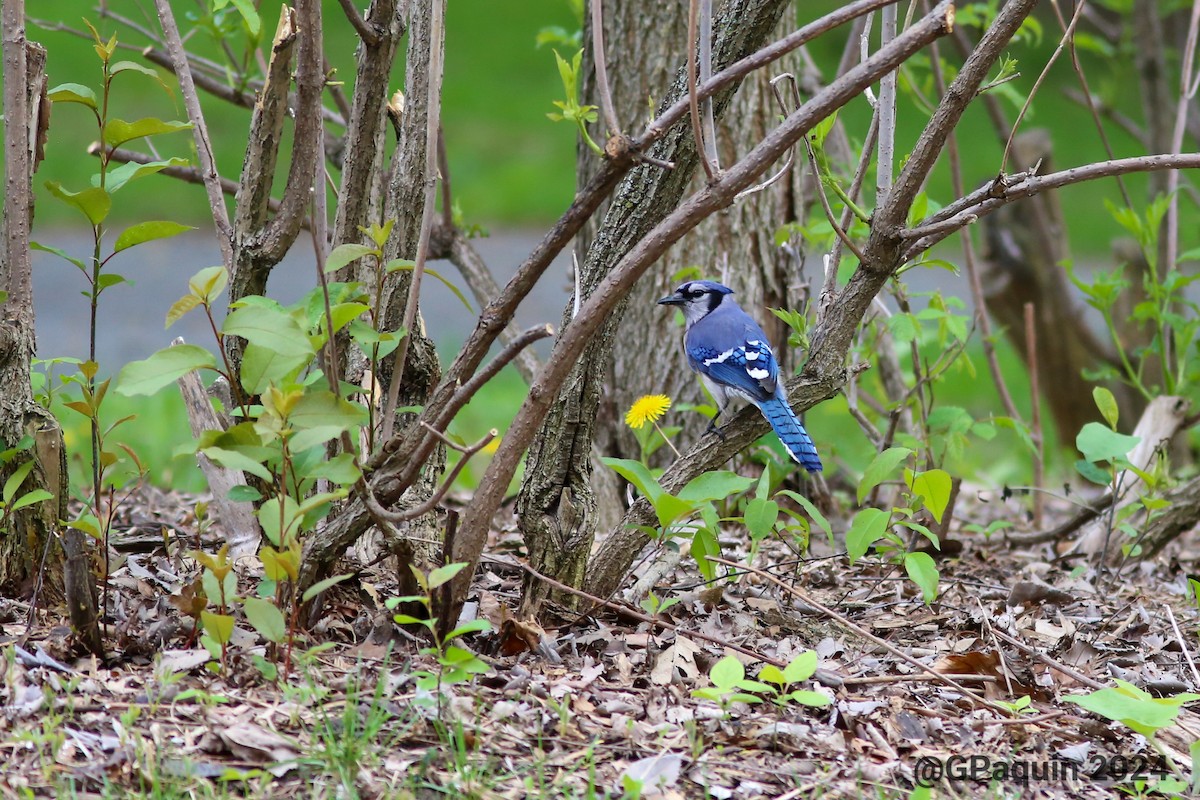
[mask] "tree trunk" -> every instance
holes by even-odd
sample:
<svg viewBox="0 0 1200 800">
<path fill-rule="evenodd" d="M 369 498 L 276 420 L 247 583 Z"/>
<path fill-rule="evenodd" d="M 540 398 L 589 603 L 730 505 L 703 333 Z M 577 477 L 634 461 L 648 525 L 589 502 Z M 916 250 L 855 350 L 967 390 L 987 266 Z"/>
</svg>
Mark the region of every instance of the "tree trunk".
<svg viewBox="0 0 1200 800">
<path fill-rule="evenodd" d="M 730 281 L 749 307 L 790 305 L 785 266 L 771 240 L 778 225 L 793 218 L 795 170 L 782 181 L 705 223 L 671 252 L 671 263 L 635 291 L 632 302 L 619 306 L 574 370 L 529 452 L 517 511 L 534 568 L 576 587 L 582 584 L 597 525 L 622 513 L 613 493 L 598 501 L 593 486 L 592 443 L 605 455 L 637 457 L 636 445 L 621 421 L 631 399 L 642 393 L 664 393 L 677 402 L 699 402 L 702 394 L 683 357 L 673 317 L 654 306 L 653 299 L 665 293 L 678 266 L 699 264 L 704 274 Z M 686 94 L 687 5 L 661 1 L 652 3 L 606 5 L 604 38 L 618 119 L 626 131 L 642 127 L 649 98 L 671 100 Z M 690 127 L 681 126 L 656 145 L 650 155 L 675 163 L 674 171 L 643 163 L 621 183 L 595 231 L 581 242 L 578 290 L 589 294 L 617 261 L 697 184 L 695 141 Z M 785 4 L 772 0 L 729 0 L 714 21 L 714 71 L 755 50 L 775 32 Z M 725 164 L 757 142 L 777 113 L 764 77 L 755 76 L 732 98 L 728 91 L 713 99 L 720 124 L 719 140 Z M 576 599 L 528 579 L 524 588 L 523 613 L 534 613 L 546 598 L 572 608 Z M 598 167 L 595 155 L 581 147 L 578 181 L 581 186 Z M 764 310 L 759 316 L 776 345 L 783 345 L 785 336 Z M 585 68 L 585 102 L 597 105 L 591 66 Z M 672 420 L 687 425 L 687 435 L 696 435 L 707 422 L 697 418 Z M 570 323 L 574 302 L 564 312 L 563 327 Z M 603 142 L 603 125 L 598 125 L 593 137 Z"/>
<path fill-rule="evenodd" d="M 26 41 L 23 0 L 4 0 L 2 9 L 6 184 L 3 261 L 0 267 L 0 283 L 7 293 L 0 335 L 0 438 L 4 448 L 18 451 L 0 467 L 0 485 L 32 458 L 34 467 L 9 502 L 41 489 L 50 497 L 7 515 L 0 529 L 0 594 L 29 596 L 41 580 L 51 596 L 65 596 L 76 640 L 94 654 L 102 653 L 96 610 L 95 579 L 84 533 L 67 529 L 61 536 L 66 561 L 47 557 L 61 521 L 66 516 L 67 474 L 62 430 L 53 416 L 33 400 L 30 378 L 31 360 L 36 351 L 29 240 L 34 200 L 32 178 L 41 156 L 44 129 L 48 124 L 49 103 L 46 96 L 45 49 Z"/>
</svg>

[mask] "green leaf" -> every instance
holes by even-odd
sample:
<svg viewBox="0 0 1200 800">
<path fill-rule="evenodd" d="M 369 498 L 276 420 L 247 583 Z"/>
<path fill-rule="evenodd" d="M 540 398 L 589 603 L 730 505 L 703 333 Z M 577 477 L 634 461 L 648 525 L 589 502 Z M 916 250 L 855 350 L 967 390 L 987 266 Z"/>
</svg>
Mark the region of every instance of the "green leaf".
<svg viewBox="0 0 1200 800">
<path fill-rule="evenodd" d="M 201 269 L 188 280 L 189 292 L 203 302 L 211 303 L 227 285 L 228 279 L 228 270 L 222 264 Z"/>
<path fill-rule="evenodd" d="M 315 391 L 309 390 L 297 402 L 287 420 L 297 432 L 289 442 L 296 453 L 338 436 L 343 432 L 353 430 L 366 421 L 366 410 L 361 406 L 340 398 L 325 390 Z"/>
<path fill-rule="evenodd" d="M 149 162 L 142 164 L 131 162 L 110 169 L 106 175 L 105 188 L 111 193 L 115 193 L 130 181 L 149 175 L 155 174 L 169 167 L 175 167 L 188 166 L 189 162 L 186 158 L 174 157 L 169 159 Z M 93 184 L 98 186 L 98 177 L 94 177 Z"/>
<path fill-rule="evenodd" d="M 169 86 L 163 81 L 158 72 L 151 68 L 136 62 L 126 60 L 115 63 L 109 69 L 110 75 L 114 76 L 123 72 L 132 71 L 137 72 L 153 79 L 161 86 L 169 92 Z"/>
<path fill-rule="evenodd" d="M 1069 696 L 1062 698 L 1100 715 L 1119 722 L 1151 739 L 1157 731 L 1174 723 L 1183 704 L 1200 699 L 1200 695 L 1184 693 L 1169 697 L 1157 698 L 1127 682 L 1116 679 L 1117 687 L 1098 690 L 1088 695 Z"/>
<path fill-rule="evenodd" d="M 923 599 L 926 604 L 932 603 L 937 597 L 939 578 L 939 573 L 931 556 L 923 552 L 913 552 L 905 554 L 904 563 L 907 574 L 922 590 Z"/>
<path fill-rule="evenodd" d="M 693 533 L 690 553 L 695 560 L 702 576 L 708 581 L 716 579 L 716 565 L 709 560 L 710 556 L 720 557 L 720 548 L 719 541 L 711 528 L 707 527 L 697 527 Z"/>
<path fill-rule="evenodd" d="M 27 493 L 16 500 L 10 507 L 10 512 L 19 510 L 26 507 L 42 501 L 52 499 L 54 495 L 48 491 L 43 489 L 37 489 Z"/>
<path fill-rule="evenodd" d="M 254 3 L 249 0 L 229 0 L 243 17 L 250 36 L 256 39 L 260 36 L 261 30 L 261 21 L 257 10 Z"/>
<path fill-rule="evenodd" d="M 315 583 L 306 590 L 302 595 L 302 602 L 307 602 L 317 595 L 324 591 L 341 582 L 353 577 L 351 574 L 342 574 L 324 579 Z"/>
<path fill-rule="evenodd" d="M 906 482 L 913 494 L 921 497 L 925 505 L 938 523 L 942 523 L 942 518 L 950 499 L 952 488 L 952 479 L 946 471 L 939 469 L 933 469 L 914 474 L 909 470 L 905 470 Z"/>
<path fill-rule="evenodd" d="M 6 481 L 3 488 L 3 500 L 6 506 L 12 504 L 18 490 L 30 473 L 35 465 L 34 461 L 30 460 L 17 467 Z"/>
<path fill-rule="evenodd" d="M 815 707 L 822 707 L 830 705 L 831 701 L 827 696 L 821 693 L 809 690 L 799 690 L 789 693 L 788 698 L 792 701 L 806 706 Z"/>
<path fill-rule="evenodd" d="M 82 104 L 94 110 L 98 108 L 97 99 L 93 90 L 87 86 L 75 83 L 63 83 L 49 90 L 48 97 L 51 102 L 58 103 L 77 103 Z"/>
<path fill-rule="evenodd" d="M 358 480 L 362 473 L 356 464 L 353 453 L 341 453 L 337 457 L 323 461 L 307 471 L 307 478 L 322 478 L 343 486 L 352 484 Z"/>
<path fill-rule="evenodd" d="M 188 294 L 175 301 L 169 309 L 166 315 L 164 328 L 169 328 L 177 321 L 188 313 L 201 305 L 201 300 L 194 295 Z"/>
<path fill-rule="evenodd" d="M 271 471 L 260 462 L 238 451 L 215 446 L 202 448 L 200 452 L 214 462 L 229 469 L 241 470 L 243 472 L 254 475 L 268 482 L 273 481 L 274 477 Z"/>
<path fill-rule="evenodd" d="M 215 367 L 215 358 L 212 353 L 196 345 L 181 344 L 162 349 L 146 359 L 129 363 L 119 372 L 116 392 L 126 396 L 151 395 L 188 373 L 198 369 Z"/>
<path fill-rule="evenodd" d="M 219 644 L 227 644 L 231 639 L 234 626 L 234 618 L 229 615 L 215 613 L 204 610 L 201 614 L 201 623 L 204 630 Z"/>
<path fill-rule="evenodd" d="M 492 626 L 488 620 L 483 618 L 477 618 L 467 622 L 451 631 L 444 638 L 445 642 L 470 633 L 490 631 Z M 473 658 L 475 654 L 471 654 Z"/>
<path fill-rule="evenodd" d="M 189 129 L 193 126 L 189 123 L 174 121 L 166 121 L 155 118 L 145 118 L 132 122 L 116 119 L 109 119 L 104 130 L 104 140 L 110 147 L 116 147 L 133 140 L 144 137 L 176 132 Z"/>
<path fill-rule="evenodd" d="M 782 673 L 786 683 L 791 684 L 810 679 L 815 673 L 818 665 L 818 654 L 813 650 L 806 650 L 794 658 L 786 667 Z"/>
<path fill-rule="evenodd" d="M 243 600 L 243 608 L 249 623 L 266 639 L 271 642 L 278 643 L 285 641 L 287 633 L 286 621 L 282 612 L 272 601 L 255 597 L 248 597 Z"/>
<path fill-rule="evenodd" d="M 853 563 L 864 556 L 869 548 L 880 538 L 885 534 L 890 518 L 890 512 L 874 508 L 865 508 L 856 513 L 846 534 L 846 544 L 850 562 Z"/>
<path fill-rule="evenodd" d="M 828 538 L 832 538 L 832 527 L 828 521 L 809 499 L 793 491 L 784 489 L 779 492 L 797 502 L 805 511 L 817 526 L 825 533 Z"/>
<path fill-rule="evenodd" d="M 732 689 L 737 686 L 740 681 L 744 680 L 745 674 L 744 666 L 737 658 L 731 655 L 727 655 L 714 664 L 710 671 L 709 677 L 713 684 L 722 689 Z"/>
<path fill-rule="evenodd" d="M 260 395 L 271 385 L 280 385 L 294 379 L 298 374 L 313 358 L 312 354 L 284 355 L 273 349 L 251 342 L 245 346 L 240 374 L 242 386 L 250 395 Z"/>
<path fill-rule="evenodd" d="M 1109 484 L 1112 480 L 1112 475 L 1107 471 L 1095 463 L 1084 459 L 1080 459 L 1075 462 L 1075 467 L 1079 474 L 1092 483 L 1103 486 Z"/>
<path fill-rule="evenodd" d="M 913 451 L 904 447 L 891 447 L 877 454 L 865 471 L 858 485 L 857 498 L 860 504 L 877 485 L 891 476 L 899 465 L 911 455 Z"/>
<path fill-rule="evenodd" d="M 283 495 L 282 502 L 279 497 L 272 497 L 263 502 L 257 513 L 258 518 L 264 534 L 276 548 L 284 547 L 284 539 L 289 538 L 294 531 L 294 523 L 300 515 L 298 503 L 289 495 Z"/>
<path fill-rule="evenodd" d="M 247 485 L 234 485 L 227 493 L 227 498 L 233 502 L 256 502 L 262 499 L 262 493 L 257 489 Z"/>
<path fill-rule="evenodd" d="M 432 590 L 448 582 L 463 569 L 468 565 L 464 562 L 458 562 L 438 567 L 431 571 L 428 576 L 428 589 Z"/>
<path fill-rule="evenodd" d="M 284 356 L 312 356 L 315 351 L 307 335 L 291 315 L 273 307 L 257 305 L 246 305 L 233 310 L 225 319 L 221 329 L 224 334 L 241 336 L 249 342 L 271 349 Z"/>
<path fill-rule="evenodd" d="M 173 237 L 194 228 L 190 226 L 168 221 L 148 221 L 135 224 L 127 228 L 118 236 L 114 245 L 114 253 L 119 252 L 139 244 L 149 241 Z"/>
<path fill-rule="evenodd" d="M 646 498 L 653 504 L 657 498 L 664 494 L 663 489 L 644 464 L 634 460 L 603 457 L 602 462 L 634 485 L 640 495 Z"/>
<path fill-rule="evenodd" d="M 750 535 L 753 540 L 763 539 L 770 534 L 778 519 L 779 507 L 775 501 L 755 498 L 748 503 L 744 514 L 744 519 Z"/>
<path fill-rule="evenodd" d="M 1093 389 L 1093 397 L 1096 404 L 1102 415 L 1108 423 L 1110 428 L 1116 430 L 1119 417 L 1119 410 L 1113 393 L 1109 389 L 1098 386 Z"/>
<path fill-rule="evenodd" d="M 66 190 L 58 181 L 46 181 L 45 186 L 53 195 L 67 204 L 80 210 L 93 226 L 99 225 L 107 216 L 111 208 L 111 195 L 106 189 L 94 187 L 75 193 Z"/>
<path fill-rule="evenodd" d="M 730 471 L 712 471 L 700 475 L 690 481 L 676 494 L 680 499 L 697 503 L 719 500 L 723 500 L 732 495 L 738 494 L 747 490 L 756 482 L 753 478 L 744 477 Z"/>
<path fill-rule="evenodd" d="M 474 312 L 470 303 L 460 290 L 454 284 L 437 272 L 427 267 L 426 266 L 423 273 L 438 280 L 448 288 L 460 301 L 463 304 L 467 311 L 473 314 Z M 396 271 L 410 271 L 415 268 L 415 264 L 406 260 L 394 260 L 387 263 L 387 270 L 389 274 Z"/>
<path fill-rule="evenodd" d="M 74 265 L 83 272 L 91 274 L 82 259 L 76 258 L 71 256 L 61 249 L 53 246 L 45 245 L 31 240 L 30 245 L 30 249 L 50 253 L 59 257 Z"/>
<path fill-rule="evenodd" d="M 1084 425 L 1076 439 L 1076 447 L 1090 462 L 1112 461 L 1119 457 L 1126 457 L 1140 441 L 1140 437 L 1121 434 L 1099 423 L 1091 422 Z"/>
<path fill-rule="evenodd" d="M 377 252 L 375 248 L 366 245 L 350 243 L 346 243 L 338 246 L 326 256 L 325 273 L 336 272 L 351 263 L 367 255 Z"/>
</svg>

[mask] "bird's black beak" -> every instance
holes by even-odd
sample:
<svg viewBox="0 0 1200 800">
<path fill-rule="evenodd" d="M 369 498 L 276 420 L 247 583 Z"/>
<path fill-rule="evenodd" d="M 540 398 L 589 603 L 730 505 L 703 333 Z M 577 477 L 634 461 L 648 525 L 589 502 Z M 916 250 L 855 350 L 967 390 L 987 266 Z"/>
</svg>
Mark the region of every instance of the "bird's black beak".
<svg viewBox="0 0 1200 800">
<path fill-rule="evenodd" d="M 686 299 L 679 293 L 677 292 L 657 300 L 657 305 L 682 305 L 686 303 Z"/>
</svg>

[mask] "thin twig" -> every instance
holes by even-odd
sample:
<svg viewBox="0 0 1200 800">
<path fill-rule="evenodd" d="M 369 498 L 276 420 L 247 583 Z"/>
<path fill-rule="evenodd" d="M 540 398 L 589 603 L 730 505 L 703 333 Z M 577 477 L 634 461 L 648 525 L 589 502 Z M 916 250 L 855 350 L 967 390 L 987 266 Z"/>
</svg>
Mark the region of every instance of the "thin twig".
<svg viewBox="0 0 1200 800">
<path fill-rule="evenodd" d="M 884 203 L 893 181 L 896 125 L 897 71 L 895 70 L 881 77 L 878 102 L 876 107 L 879 120 L 879 129 L 877 146 L 878 152 L 876 173 L 876 206 Z M 880 47 L 882 47 L 895 38 L 897 27 L 897 8 L 893 4 L 882 8 L 881 15 Z M 860 262 L 863 256 L 858 255 Z"/>
<path fill-rule="evenodd" d="M 391 439 L 395 423 L 395 412 L 398 402 L 400 386 L 404 379 L 404 370 L 417 313 L 422 278 L 424 273 L 435 208 L 438 165 L 438 134 L 440 129 L 441 91 L 443 74 L 445 33 L 443 24 L 444 0 L 434 0 L 431 4 L 430 33 L 430 52 L 428 70 L 428 85 L 425 140 L 425 194 L 415 264 L 411 276 L 402 325 L 405 333 L 396 350 L 386 403 L 383 412 L 381 439 L 385 444 Z"/>
<path fill-rule="evenodd" d="M 715 175 L 712 164 L 707 157 L 707 153 L 700 113 L 698 87 L 698 50 L 699 10 L 700 0 L 690 0 L 687 34 L 688 38 L 688 63 L 687 61 L 689 111 L 697 153 L 709 182 L 713 182 Z"/>
<path fill-rule="evenodd" d="M 1172 609 L 1169 604 L 1163 604 L 1166 611 L 1178 644 L 1191 670 L 1195 682 L 1194 687 L 1200 687 L 1200 673 L 1192 657 L 1190 650 L 1180 630 Z"/>
<path fill-rule="evenodd" d="M 1015 421 L 1021 418 L 1003 375 L 995 345 L 986 298 L 984 293 L 973 241 L 970 233 L 964 231 L 960 238 L 973 302 L 981 333 L 981 340 L 988 368 L 1006 414 Z M 950 167 L 953 194 L 960 198 L 966 193 L 956 131 L 950 133 L 947 143 L 947 154 Z M 931 45 L 931 62 L 935 85 L 939 95 L 944 95 L 946 89 L 938 43 Z"/>
<path fill-rule="evenodd" d="M 1040 528 L 1043 520 L 1044 496 L 1041 490 L 1044 484 L 1044 441 L 1040 409 L 1041 404 L 1035 308 L 1033 302 L 1026 302 L 1024 306 L 1024 321 L 1026 345 L 1026 357 L 1030 379 L 1031 409 L 1031 438 L 1035 447 L 1033 471 L 1033 485 L 1035 489 L 1033 496 L 1033 526 Z"/>
<path fill-rule="evenodd" d="M 379 504 L 370 486 L 366 485 L 360 496 L 371 512 L 373 518 L 381 518 L 391 523 L 400 523 L 419 518 L 432 511 L 448 492 L 469 460 L 493 441 L 499 432 L 494 428 L 474 445 L 464 446 L 456 442 L 430 426 L 425 425 L 429 432 L 449 447 L 461 453 L 461 457 L 437 489 L 421 504 L 402 511 L 389 511 Z"/>
<path fill-rule="evenodd" d="M 188 183 L 204 186 L 205 180 L 201 170 L 191 166 L 173 165 L 159 170 L 158 174 Z M 122 148 L 109 148 L 106 153 L 110 162 L 148 164 L 158 160 L 153 156 Z M 230 197 L 235 197 L 239 188 L 238 184 L 233 180 L 221 177 L 220 184 L 223 193 Z M 97 141 L 88 147 L 87 154 L 99 157 L 102 145 Z M 277 211 L 279 207 L 279 200 L 270 197 L 267 204 L 268 210 Z M 308 230 L 311 224 L 305 220 L 303 227 Z"/>
<path fill-rule="evenodd" d="M 531 576 L 559 590 L 579 597 L 592 603 L 594 608 L 607 608 L 621 615 L 674 632 L 685 637 L 699 639 L 737 652 L 756 660 L 782 668 L 786 667 L 786 663 L 763 653 L 739 645 L 726 638 L 709 635 L 702 632 L 684 629 L 658 617 L 647 615 L 622 602 L 604 599 L 558 581 L 541 573 L 523 561 L 516 564 Z M 499 561 L 498 563 L 512 566 L 512 561 Z M 841 676 L 834 676 L 836 681 L 841 682 Z M 590 610 L 579 615 L 588 616 Z"/>
<path fill-rule="evenodd" d="M 790 111 L 778 88 L 779 83 L 786 80 L 791 88 L 794 100 L 793 110 L 801 105 L 798 87 L 794 75 L 790 73 L 784 73 L 771 79 L 769 85 L 780 109 L 782 118 L 786 118 Z M 794 161 L 794 148 L 788 150 L 788 153 L 784 163 L 777 172 L 758 184 L 739 192 L 735 197 L 735 202 L 751 195 L 763 191 L 773 185 L 786 175 L 791 168 Z"/>
<path fill-rule="evenodd" d="M 1082 1 L 1077 4 L 1075 12 L 1062 37 L 1026 97 L 1021 109 L 1012 125 L 1001 160 L 999 171 L 1002 175 L 1006 168 L 1013 141 L 1030 106 L 1053 65 L 1061 54 L 1067 42 L 1073 39 L 1074 29 L 1080 18 L 1083 8 L 1088 4 Z"/>
<path fill-rule="evenodd" d="M 1107 688 L 1101 683 L 1056 660 L 1003 631 L 993 628 L 993 633 L 998 637 L 1038 660 L 1042 663 L 1068 676 L 1082 684 L 1097 690 Z"/>
<path fill-rule="evenodd" d="M 1088 82 L 1079 59 L 1075 36 L 1072 32 L 1068 39 L 1069 50 L 1071 58 L 1072 67 L 1082 89 L 1081 95 L 1091 115 L 1099 137 L 1109 160 L 1116 157 L 1101 119 Z M 1057 0 L 1052 0 L 1051 5 L 1065 36 L 1068 32 L 1068 24 L 1063 16 Z M 1133 204 L 1124 181 L 1117 177 L 1118 188 L 1127 207 L 1132 208 Z M 1082 7 L 1086 5 L 1085 0 L 1080 0 L 1077 7 L 1076 16 Z"/>
<path fill-rule="evenodd" d="M 819 166 L 811 144 L 806 137 L 804 141 L 809 163 L 813 173 L 819 199 L 827 219 L 833 228 L 838 238 L 855 256 L 861 262 L 864 257 L 862 253 L 839 223 L 835 216 L 825 191 Z"/>
<path fill-rule="evenodd" d="M 1188 115 L 1198 87 L 1194 81 L 1198 31 L 1200 27 L 1200 0 L 1193 0 L 1183 59 L 1180 68 L 1180 82 L 1179 95 L 1171 143 L 1171 152 L 1176 153 L 1182 150 Z M 1165 220 L 1165 263 L 1159 266 L 1160 275 L 1174 269 L 1178 251 L 1179 226 L 1178 201 L 1179 173 L 1172 170 L 1167 177 L 1166 194 L 1169 203 Z M 1169 349 L 1171 345 L 1171 338 L 1164 332 L 1163 347 Z"/>
<path fill-rule="evenodd" d="M 712 17 L 712 0 L 699 0 L 699 69 L 698 80 L 701 85 L 711 80 L 712 70 L 712 46 L 713 40 Z M 708 97 L 701 101 L 701 122 L 703 126 L 705 147 L 701 155 L 704 160 L 711 163 L 714 174 L 720 174 L 720 164 L 714 108 L 712 98 Z"/>
<path fill-rule="evenodd" d="M 348 20 L 364 43 L 372 47 L 378 44 L 380 33 L 365 21 L 353 4 L 353 0 L 337 0 Z"/>
<path fill-rule="evenodd" d="M 943 683 L 959 691 L 981 705 L 996 711 L 1006 717 L 1014 715 L 1012 710 L 988 700 L 949 676 L 935 671 L 923 663 L 834 610 L 814 599 L 806 592 L 786 583 L 770 572 L 751 566 L 727 560 L 714 556 L 708 556 L 711 562 L 721 564 L 735 569 L 747 571 L 766 579 L 836 623 L 931 677 L 934 681 Z"/>
<path fill-rule="evenodd" d="M 1039 176 L 1031 169 L 1013 176 L 1002 176 L 981 189 L 930 218 L 929 222 L 899 232 L 900 238 L 911 241 L 903 251 L 902 258 L 908 260 L 925 251 L 954 232 L 1012 202 L 1066 186 L 1119 175 L 1161 170 L 1200 169 L 1200 152 L 1193 153 L 1148 155 L 1089 164 Z"/>
<path fill-rule="evenodd" d="M 154 0 L 164 37 L 164 45 L 171 57 L 189 119 L 193 125 L 193 135 L 200 163 L 201 174 L 206 188 L 224 264 L 229 270 L 233 269 L 232 229 L 206 123 L 199 101 L 188 60 L 169 0 Z"/>
<path fill-rule="evenodd" d="M 609 137 L 620 136 L 620 125 L 618 120 L 608 79 L 603 28 L 603 0 L 591 0 L 591 25 L 593 57 L 597 91 Z"/>
</svg>

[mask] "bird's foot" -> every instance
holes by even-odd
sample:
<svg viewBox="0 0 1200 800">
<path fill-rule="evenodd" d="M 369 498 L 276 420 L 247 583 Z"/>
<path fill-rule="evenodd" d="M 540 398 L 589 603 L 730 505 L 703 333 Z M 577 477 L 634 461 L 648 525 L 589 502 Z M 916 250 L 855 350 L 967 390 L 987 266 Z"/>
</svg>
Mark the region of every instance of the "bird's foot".
<svg viewBox="0 0 1200 800">
<path fill-rule="evenodd" d="M 723 426 L 718 426 L 716 422 L 717 417 L 714 417 L 709 423 L 705 431 L 705 435 L 714 434 L 723 441 L 725 438 L 725 434 L 723 430 Z"/>
</svg>

